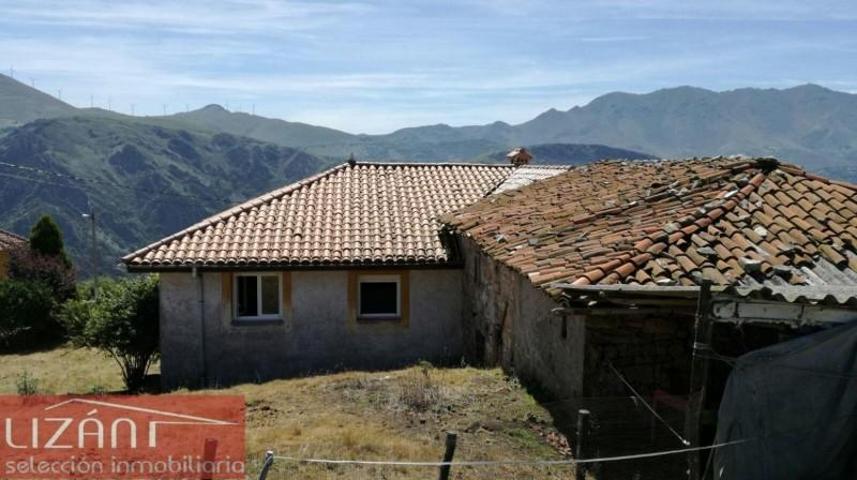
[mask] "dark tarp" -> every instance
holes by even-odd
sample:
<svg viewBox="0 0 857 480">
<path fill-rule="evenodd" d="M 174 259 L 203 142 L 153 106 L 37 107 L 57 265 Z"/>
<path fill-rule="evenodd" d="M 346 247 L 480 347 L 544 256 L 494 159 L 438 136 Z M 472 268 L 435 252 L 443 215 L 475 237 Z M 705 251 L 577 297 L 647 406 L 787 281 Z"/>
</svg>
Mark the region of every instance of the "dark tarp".
<svg viewBox="0 0 857 480">
<path fill-rule="evenodd" d="M 714 478 L 766 480 L 795 479 L 857 479 L 857 321 L 802 337 L 749 353 L 739 358 L 726 386 L 719 413 L 716 443 L 748 439 L 745 443 L 716 449 L 714 456 Z"/>
</svg>

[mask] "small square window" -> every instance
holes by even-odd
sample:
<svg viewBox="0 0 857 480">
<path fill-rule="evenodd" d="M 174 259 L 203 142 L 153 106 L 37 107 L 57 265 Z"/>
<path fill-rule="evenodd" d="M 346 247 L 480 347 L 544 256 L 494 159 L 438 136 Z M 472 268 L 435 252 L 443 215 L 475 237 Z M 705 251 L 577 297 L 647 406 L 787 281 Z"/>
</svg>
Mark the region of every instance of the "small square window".
<svg viewBox="0 0 857 480">
<path fill-rule="evenodd" d="M 280 318 L 282 301 L 281 294 L 281 278 L 279 274 L 263 273 L 259 274 L 235 274 L 235 318 L 240 319 L 275 319 Z"/>
<path fill-rule="evenodd" d="M 358 282 L 358 317 L 364 319 L 397 319 L 401 317 L 401 290 L 400 277 L 396 275 L 360 275 Z"/>
</svg>

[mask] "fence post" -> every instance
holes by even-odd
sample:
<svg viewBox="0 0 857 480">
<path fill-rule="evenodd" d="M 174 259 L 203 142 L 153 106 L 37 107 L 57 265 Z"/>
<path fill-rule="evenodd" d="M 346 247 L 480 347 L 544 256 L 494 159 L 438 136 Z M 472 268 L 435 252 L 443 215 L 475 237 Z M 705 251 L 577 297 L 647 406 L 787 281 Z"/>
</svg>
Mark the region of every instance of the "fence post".
<svg viewBox="0 0 857 480">
<path fill-rule="evenodd" d="M 457 442 L 457 434 L 454 432 L 446 432 L 445 451 L 443 458 L 444 463 L 452 462 Z M 439 480 L 448 480 L 451 469 L 451 465 L 442 465 L 439 470 Z"/>
<path fill-rule="evenodd" d="M 590 411 L 586 409 L 578 409 L 576 440 L 575 460 L 581 460 L 585 458 L 587 451 L 590 447 L 589 443 L 590 423 Z M 585 480 L 586 469 L 585 464 L 579 464 L 575 463 L 575 476 L 576 480 Z"/>
<path fill-rule="evenodd" d="M 259 475 L 259 480 L 266 480 L 267 475 L 274 461 L 274 454 L 272 450 L 266 451 L 263 465 Z"/>
</svg>

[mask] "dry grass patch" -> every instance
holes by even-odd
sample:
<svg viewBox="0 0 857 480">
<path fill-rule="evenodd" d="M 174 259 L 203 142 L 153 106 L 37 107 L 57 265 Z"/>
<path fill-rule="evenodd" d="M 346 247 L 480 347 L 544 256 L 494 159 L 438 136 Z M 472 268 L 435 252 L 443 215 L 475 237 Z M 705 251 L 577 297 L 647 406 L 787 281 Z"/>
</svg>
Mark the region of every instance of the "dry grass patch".
<svg viewBox="0 0 857 480">
<path fill-rule="evenodd" d="M 62 346 L 55 349 L 23 354 L 10 354 L 0 356 L 0 393 L 9 394 L 17 393 L 17 385 L 25 375 L 35 382 L 37 393 L 63 394 L 68 393 L 83 394 L 101 390 L 106 392 L 119 391 L 124 388 L 118 366 L 113 360 L 97 351 L 90 349 L 78 349 L 67 346 Z"/>
<path fill-rule="evenodd" d="M 387 372 L 352 372 L 234 387 L 220 392 L 245 394 L 248 406 L 248 457 L 260 458 L 268 448 L 289 457 L 388 460 L 439 461 L 443 454 L 445 431 L 456 431 L 460 435 L 455 460 L 559 459 L 564 457 L 543 438 L 548 434 L 558 434 L 550 426 L 551 416 L 513 380 L 505 377 L 501 371 L 469 368 L 437 369 L 425 364 L 406 369 Z M 279 462 L 278 469 L 283 478 L 430 478 L 436 476 L 435 470 L 421 467 L 364 467 L 350 466 L 322 467 Z M 570 467 L 506 467 L 460 469 L 455 478 L 568 478 Z"/>
<path fill-rule="evenodd" d="M 444 453 L 444 431 L 457 431 L 459 436 L 455 460 L 562 459 L 562 455 L 544 438 L 557 433 L 551 426 L 551 417 L 517 382 L 504 376 L 501 371 L 470 368 L 441 369 L 422 364 L 411 368 L 386 372 L 350 372 L 192 392 L 196 394 L 238 394 L 244 396 L 247 404 L 247 453 L 250 460 L 260 459 L 268 448 L 284 456 L 349 459 L 439 461 Z M 54 350 L 23 355 L 0 355 L 0 393 L 16 393 L 16 377 L 25 371 L 38 380 L 39 391 L 54 393 L 88 393 L 98 386 L 107 391 L 121 390 L 122 385 L 118 367 L 98 352 L 62 347 Z M 435 478 L 437 469 L 418 467 L 394 467 L 312 466 L 278 461 L 272 478 L 365 478 L 412 479 Z M 457 468 L 452 478 L 568 478 L 572 475 L 570 467 L 507 466 L 486 468 Z"/>
</svg>

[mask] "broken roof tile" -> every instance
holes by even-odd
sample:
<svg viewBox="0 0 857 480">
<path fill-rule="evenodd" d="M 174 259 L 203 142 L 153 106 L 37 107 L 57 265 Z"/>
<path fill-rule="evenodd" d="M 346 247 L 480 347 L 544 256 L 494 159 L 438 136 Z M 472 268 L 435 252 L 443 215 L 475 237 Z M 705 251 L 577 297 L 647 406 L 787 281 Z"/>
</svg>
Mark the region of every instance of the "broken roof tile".
<svg viewBox="0 0 857 480">
<path fill-rule="evenodd" d="M 691 284 L 706 277 L 717 283 L 741 283 L 751 272 L 756 283 L 776 274 L 776 268 L 811 268 L 822 261 L 841 269 L 857 280 L 857 201 L 857 187 L 806 174 L 801 168 L 776 163 L 772 159 L 721 158 L 678 161 L 601 162 L 578 168 L 509 193 L 502 203 L 483 200 L 443 218 L 452 229 L 472 236 L 482 246 L 486 241 L 471 224 L 495 224 L 503 234 L 514 236 L 548 222 L 551 229 L 564 235 L 548 234 L 534 248 L 567 269 L 569 280 L 576 283 L 617 282 L 648 284 Z M 528 265 L 518 251 L 492 252 L 498 260 L 526 274 Z M 627 255 L 628 263 L 605 262 L 615 255 Z M 562 243 L 562 250 L 546 251 L 554 243 Z M 581 239 L 574 233 L 581 230 L 587 232 Z M 585 224 L 575 225 L 574 221 L 585 218 Z M 595 259 L 605 268 L 596 270 Z M 621 197 L 625 203 L 611 201 Z"/>
</svg>

